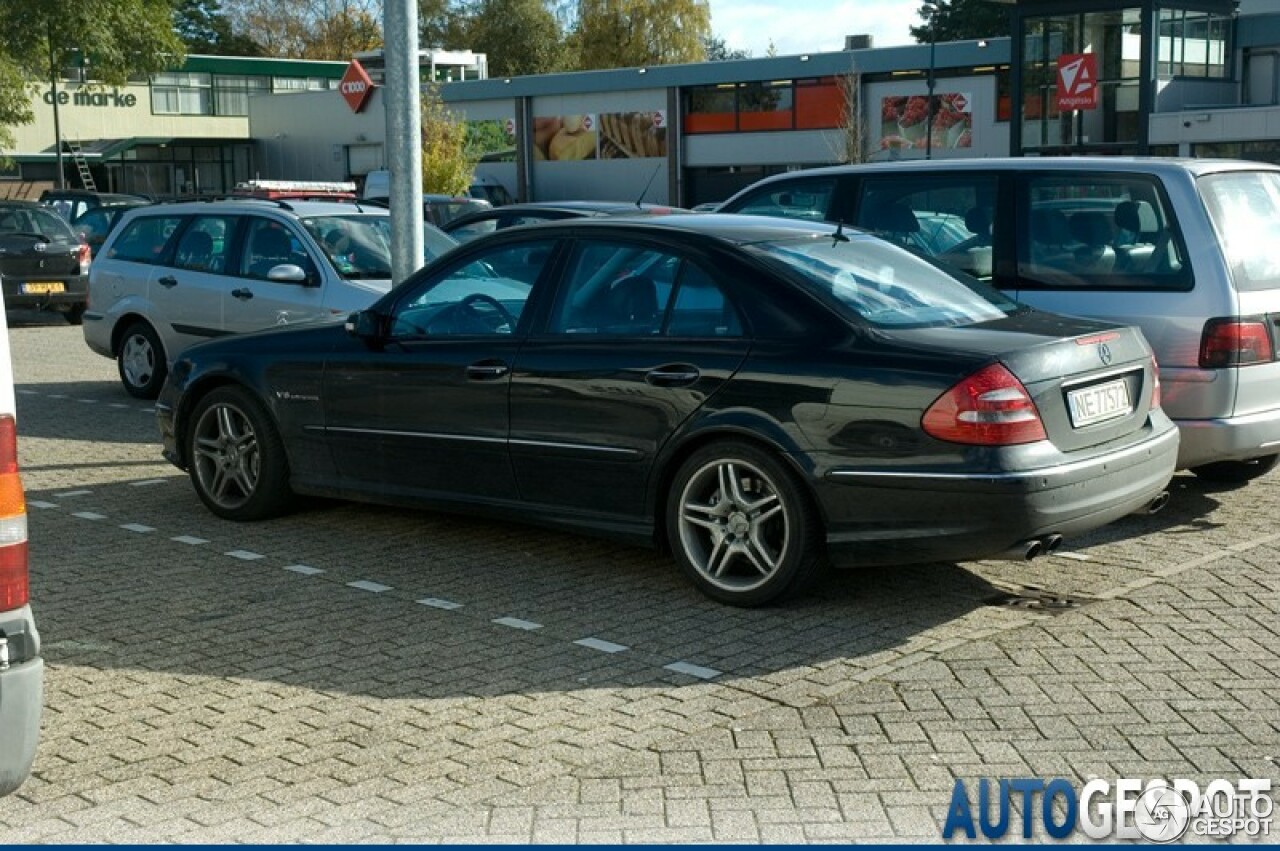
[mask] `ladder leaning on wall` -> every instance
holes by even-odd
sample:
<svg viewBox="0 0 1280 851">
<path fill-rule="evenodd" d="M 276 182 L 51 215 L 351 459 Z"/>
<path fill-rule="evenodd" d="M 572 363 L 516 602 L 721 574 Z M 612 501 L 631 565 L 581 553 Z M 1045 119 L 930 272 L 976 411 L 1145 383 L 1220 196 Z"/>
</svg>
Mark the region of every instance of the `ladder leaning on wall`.
<svg viewBox="0 0 1280 851">
<path fill-rule="evenodd" d="M 64 144 L 67 150 L 72 156 L 78 172 L 80 180 L 84 189 L 96 192 L 96 184 L 78 141 L 65 140 Z"/>
</svg>

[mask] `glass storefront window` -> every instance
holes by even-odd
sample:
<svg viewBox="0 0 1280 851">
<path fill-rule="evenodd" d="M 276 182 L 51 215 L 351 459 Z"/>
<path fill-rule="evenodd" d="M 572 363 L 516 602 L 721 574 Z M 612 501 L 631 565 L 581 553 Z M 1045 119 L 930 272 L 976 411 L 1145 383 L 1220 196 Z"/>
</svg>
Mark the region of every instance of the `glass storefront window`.
<svg viewBox="0 0 1280 851">
<path fill-rule="evenodd" d="M 211 75 L 207 73 L 175 72 L 165 72 L 153 76 L 151 84 L 152 92 L 152 110 L 154 114 L 187 115 L 212 115 Z"/>
<path fill-rule="evenodd" d="M 733 132 L 736 128 L 735 88 L 731 85 L 720 85 L 689 88 L 685 90 L 685 105 L 684 128 L 686 133 Z"/>
<path fill-rule="evenodd" d="M 793 124 L 793 92 L 791 80 L 743 83 L 738 85 L 738 129 L 742 131 L 791 129 Z"/>
<path fill-rule="evenodd" d="M 226 116 L 248 116 L 248 100 L 251 94 L 270 91 L 270 82 L 268 78 L 263 77 L 218 75 L 213 78 L 215 109 L 216 114 Z"/>
<path fill-rule="evenodd" d="M 1231 54 L 1231 20 L 1229 16 L 1207 12 L 1175 9 L 1161 9 L 1157 30 L 1158 47 L 1157 52 L 1158 74 L 1162 77 L 1177 77 L 1224 78 L 1228 76 L 1227 64 Z"/>
</svg>

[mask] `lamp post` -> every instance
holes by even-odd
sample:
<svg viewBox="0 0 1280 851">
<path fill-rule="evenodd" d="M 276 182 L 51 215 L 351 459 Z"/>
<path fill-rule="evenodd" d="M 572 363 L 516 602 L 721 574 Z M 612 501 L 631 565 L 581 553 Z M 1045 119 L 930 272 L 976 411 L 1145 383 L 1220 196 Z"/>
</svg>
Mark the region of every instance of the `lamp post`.
<svg viewBox="0 0 1280 851">
<path fill-rule="evenodd" d="M 63 161 L 63 150 L 57 84 L 59 70 L 55 55 L 52 20 L 50 18 L 47 22 L 47 31 L 50 73 L 50 91 L 53 114 L 55 137 L 57 179 L 57 189 L 65 189 L 65 177 Z"/>
<path fill-rule="evenodd" d="M 932 2 L 927 5 L 930 10 L 929 35 L 929 64 L 927 76 L 926 125 L 926 159 L 932 159 L 932 137 L 934 113 L 935 70 L 936 64 L 936 26 L 938 6 L 936 2 Z"/>
</svg>

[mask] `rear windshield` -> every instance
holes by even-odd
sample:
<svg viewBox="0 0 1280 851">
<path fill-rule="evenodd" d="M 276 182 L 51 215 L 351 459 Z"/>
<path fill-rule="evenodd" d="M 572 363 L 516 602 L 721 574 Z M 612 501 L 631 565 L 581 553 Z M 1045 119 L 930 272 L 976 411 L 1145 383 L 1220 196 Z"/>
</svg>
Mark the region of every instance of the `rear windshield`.
<svg viewBox="0 0 1280 851">
<path fill-rule="evenodd" d="M 843 241 L 828 237 L 819 239 L 789 240 L 752 244 L 748 249 L 774 263 L 783 263 L 824 299 L 832 299 L 870 324 L 883 327 L 925 327 L 967 325 L 1000 319 L 1021 309 L 1020 304 L 971 277 L 955 275 L 907 251 L 880 240 L 858 237 Z"/>
<path fill-rule="evenodd" d="M 1280 288 L 1280 252 L 1276 247 L 1280 242 L 1280 173 L 1242 171 L 1205 176 L 1199 180 L 1200 189 L 1237 289 L 1243 291 Z"/>
<path fill-rule="evenodd" d="M 44 237 L 51 241 L 71 242 L 76 240 L 75 234 L 64 220 L 54 213 L 45 209 L 21 207 L 0 208 L 0 235 L 24 234 Z"/>
</svg>

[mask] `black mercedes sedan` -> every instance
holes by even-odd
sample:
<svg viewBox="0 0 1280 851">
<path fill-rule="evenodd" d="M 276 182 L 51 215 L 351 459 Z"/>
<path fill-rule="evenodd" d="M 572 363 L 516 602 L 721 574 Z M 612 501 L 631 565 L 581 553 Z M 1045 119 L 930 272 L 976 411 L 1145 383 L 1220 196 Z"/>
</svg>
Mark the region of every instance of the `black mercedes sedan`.
<svg viewBox="0 0 1280 851">
<path fill-rule="evenodd" d="M 704 216 L 581 219 L 513 229 L 468 243 L 432 263 L 347 323 L 300 327 L 204 342 L 179 355 L 157 407 L 166 458 L 186 470 L 206 507 L 223 518 L 252 521 L 286 511 L 295 493 L 494 514 L 600 533 L 667 548 L 697 587 L 716 600 L 749 607 L 797 593 L 826 565 L 853 566 L 1037 555 L 1075 534 L 1161 503 L 1176 460 L 1177 430 L 1162 412 L 1156 366 L 1141 332 L 1129 327 L 1037 312 L 877 238 L 825 224 L 716 214 Z"/>
</svg>

